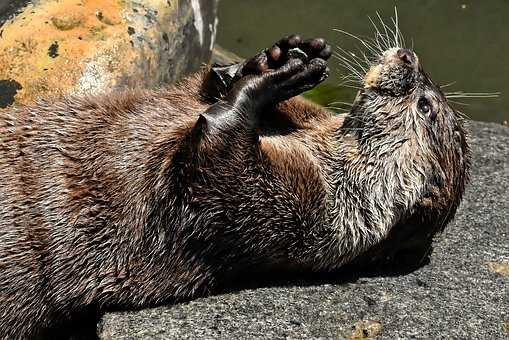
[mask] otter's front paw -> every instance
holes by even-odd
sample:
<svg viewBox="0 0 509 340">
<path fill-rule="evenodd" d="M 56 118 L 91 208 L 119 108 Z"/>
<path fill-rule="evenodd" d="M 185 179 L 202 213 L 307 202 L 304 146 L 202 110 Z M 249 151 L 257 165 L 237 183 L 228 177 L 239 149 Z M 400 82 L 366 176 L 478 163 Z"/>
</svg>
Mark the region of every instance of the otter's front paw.
<svg viewBox="0 0 509 340">
<path fill-rule="evenodd" d="M 257 74 L 245 76 L 238 81 L 227 95 L 226 100 L 232 103 L 236 103 L 239 99 L 243 102 L 249 103 L 251 107 L 256 110 L 267 108 L 298 95 L 312 88 L 327 78 L 328 74 L 328 69 L 326 61 L 320 58 L 314 58 L 310 60 L 306 58 L 292 58 L 286 60 L 281 66 L 276 69 L 269 69 L 261 74 Z"/>
<path fill-rule="evenodd" d="M 329 59 L 332 53 L 331 46 L 322 38 L 315 38 L 303 41 L 301 37 L 297 35 L 291 35 L 281 39 L 272 46 L 245 62 L 243 66 L 239 69 L 236 77 L 238 79 L 248 75 L 255 75 L 273 71 L 282 67 L 291 59 L 299 59 L 306 63 L 317 58 L 324 60 Z"/>
</svg>

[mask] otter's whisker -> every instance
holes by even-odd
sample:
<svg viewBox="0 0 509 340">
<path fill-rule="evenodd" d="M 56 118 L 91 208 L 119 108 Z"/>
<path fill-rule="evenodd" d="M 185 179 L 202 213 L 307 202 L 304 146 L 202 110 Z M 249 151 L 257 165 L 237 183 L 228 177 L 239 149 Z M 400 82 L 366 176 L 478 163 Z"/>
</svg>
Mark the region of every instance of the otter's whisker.
<svg viewBox="0 0 509 340">
<path fill-rule="evenodd" d="M 496 98 L 500 96 L 501 92 L 468 92 L 456 91 L 454 92 L 446 92 L 445 95 L 447 99 L 452 98 Z"/>
<path fill-rule="evenodd" d="M 361 90 L 362 88 L 360 86 L 352 85 L 346 82 L 344 83 L 340 83 L 339 85 L 343 87 L 352 88 L 352 89 Z"/>
<path fill-rule="evenodd" d="M 346 109 L 346 108 L 334 106 L 328 106 L 330 105 L 326 106 L 327 109 L 331 109 L 339 113 L 344 112 L 344 113 L 348 113 L 350 111 Z"/>
<path fill-rule="evenodd" d="M 448 102 L 464 106 L 469 106 L 470 104 L 462 102 L 456 101 L 455 101 L 448 99 Z"/>
<path fill-rule="evenodd" d="M 386 46 L 387 48 L 385 49 L 388 49 L 395 46 L 391 46 L 390 41 L 389 29 L 383 20 L 379 12 L 377 10 L 376 14 L 379 20 L 382 25 L 382 27 L 384 30 L 387 43 Z"/>
<path fill-rule="evenodd" d="M 399 27 L 399 21 L 397 7 L 394 7 L 395 16 L 392 20 L 394 24 L 398 43 L 398 46 L 405 48 L 407 46 L 406 45 L 403 33 L 402 32 Z"/>
<path fill-rule="evenodd" d="M 347 52 L 346 52 L 338 46 L 336 47 L 339 49 L 339 53 L 338 51 L 334 52 L 333 56 L 340 58 L 343 60 L 344 60 L 350 64 L 354 64 L 356 62 L 352 59 L 354 58 Z"/>
<path fill-rule="evenodd" d="M 334 101 L 336 102 L 332 102 L 329 104 L 340 104 L 345 105 L 351 107 L 353 106 L 353 104 L 348 102 L 338 101 Z"/>
<path fill-rule="evenodd" d="M 358 36 L 355 35 L 346 31 L 339 29 L 332 29 L 337 32 L 342 33 L 352 38 L 357 40 L 370 51 L 376 55 L 378 53 L 375 46 L 373 46 L 368 42 L 364 40 Z"/>
<path fill-rule="evenodd" d="M 339 83 L 341 87 L 342 86 L 349 86 L 354 88 L 361 89 L 361 87 L 359 84 L 359 80 L 357 79 L 345 79 Z"/>
<path fill-rule="evenodd" d="M 336 53 L 332 56 L 340 61 L 340 66 L 342 66 L 346 69 L 351 72 L 353 76 L 355 76 L 358 80 L 362 80 L 363 78 L 363 72 L 362 70 L 358 70 L 352 63 L 352 61 L 345 57 Z"/>
<path fill-rule="evenodd" d="M 350 76 L 348 76 L 348 78 L 341 79 L 341 80 L 340 84 L 351 85 L 353 85 L 358 86 L 359 80 L 355 77 L 357 76 L 352 75 Z"/>
<path fill-rule="evenodd" d="M 339 78 L 342 80 L 348 80 L 357 82 L 357 80 L 358 80 L 356 76 L 352 74 L 348 74 L 350 75 L 344 75 Z"/>
<path fill-rule="evenodd" d="M 358 80 L 356 79 L 347 79 L 343 80 L 337 85 L 341 87 L 344 86 L 348 86 L 353 87 L 359 89 L 360 89 L 360 86 L 356 84 L 358 84 Z"/>
<path fill-rule="evenodd" d="M 376 47 L 378 48 L 380 54 L 383 53 L 384 49 L 385 49 L 383 45 L 385 42 L 383 39 L 383 37 L 378 27 L 370 16 L 368 16 L 368 18 L 374 28 L 376 32 L 375 33 L 374 43 L 376 43 Z M 379 40 L 382 39 L 382 42 Z"/>
<path fill-rule="evenodd" d="M 344 49 L 339 46 L 336 47 L 342 52 L 344 57 L 348 56 L 347 58 L 353 63 L 359 66 L 361 71 L 364 73 L 368 70 L 367 69 L 370 65 L 369 60 L 366 65 L 362 65 L 358 60 L 357 55 L 356 57 L 355 53 L 348 51 Z M 341 55 L 339 52 L 338 55 Z"/>
<path fill-rule="evenodd" d="M 357 56 L 352 52 L 351 52 L 353 63 L 359 67 L 361 72 L 361 73 L 365 73 L 367 70 L 367 65 L 369 68 L 369 64 L 365 65 L 362 65 L 358 60 Z M 344 51 L 344 53 L 347 53 L 347 51 Z"/>
<path fill-rule="evenodd" d="M 390 44 L 386 28 L 382 24 L 383 33 L 382 31 L 378 29 L 378 25 L 372 20 L 372 24 L 376 27 L 377 34 L 376 38 L 378 39 L 376 40 L 381 40 L 382 44 L 382 48 L 380 49 L 380 53 L 381 53 L 391 47 Z M 379 14 L 377 12 L 377 17 L 380 18 Z"/>
<path fill-rule="evenodd" d="M 388 34 L 388 38 L 391 39 L 395 38 L 394 39 L 392 42 L 391 47 L 399 47 L 399 41 L 398 43 L 397 33 L 388 25 L 384 23 L 386 26 L 389 33 Z"/>
<path fill-rule="evenodd" d="M 347 85 L 351 85 L 357 87 L 355 88 L 360 88 L 358 84 L 362 81 L 362 75 L 361 75 L 350 69 L 350 67 L 353 68 L 353 66 L 345 65 L 344 65 L 342 61 L 338 58 L 340 61 L 340 66 L 349 70 L 352 73 L 344 75 L 342 71 L 342 70 L 336 68 L 336 69 L 333 70 L 339 73 L 339 74 L 343 74 L 339 77 L 340 81 L 339 86 Z"/>
<path fill-rule="evenodd" d="M 339 113 L 349 113 L 349 111 L 344 108 L 340 107 L 332 106 L 327 105 L 326 108 L 328 109 L 332 109 Z"/>
<path fill-rule="evenodd" d="M 352 77 L 355 77 L 355 79 L 350 79 L 343 82 L 346 84 L 350 83 L 351 84 L 358 84 L 361 80 L 361 75 L 357 73 L 352 73 Z M 348 69 L 346 65 L 339 64 L 347 69 Z M 356 72 L 351 70 L 350 70 L 352 72 Z"/>
<path fill-rule="evenodd" d="M 340 61 L 340 65 L 347 69 L 357 76 L 357 77 L 361 77 L 362 75 L 363 70 L 358 70 L 355 64 L 349 59 L 343 56 L 338 54 L 335 54 L 332 56 Z"/>
<path fill-rule="evenodd" d="M 443 85 L 440 85 L 440 88 L 443 88 L 451 86 L 457 83 L 458 82 L 454 81 Z"/>
<path fill-rule="evenodd" d="M 369 68 L 369 66 L 371 63 L 369 59 L 365 53 L 365 52 L 360 49 L 359 48 L 359 52 L 362 54 L 363 60 L 366 64 Z"/>
<path fill-rule="evenodd" d="M 393 18 L 391 18 L 391 20 L 393 23 L 395 28 L 394 31 L 394 39 L 397 46 L 401 46 L 400 44 L 399 37 L 399 33 L 398 35 L 399 30 L 398 23 L 398 17 L 396 7 L 395 8 L 395 17 Z"/>
</svg>

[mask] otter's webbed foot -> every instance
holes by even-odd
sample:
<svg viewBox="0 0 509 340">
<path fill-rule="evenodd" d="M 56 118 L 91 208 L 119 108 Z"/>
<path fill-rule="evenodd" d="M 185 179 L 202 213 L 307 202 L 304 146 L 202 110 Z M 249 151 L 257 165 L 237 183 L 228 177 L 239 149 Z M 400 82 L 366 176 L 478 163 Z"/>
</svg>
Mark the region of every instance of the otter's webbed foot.
<svg viewBox="0 0 509 340">
<path fill-rule="evenodd" d="M 291 59 L 299 59 L 306 63 L 314 59 L 321 59 L 325 61 L 330 58 L 332 51 L 331 46 L 327 44 L 323 38 L 316 38 L 303 41 L 299 35 L 291 35 L 281 39 L 271 47 L 266 49 L 260 53 L 242 63 L 227 66 L 215 65 L 213 66 L 204 86 L 211 97 L 222 98 L 231 90 L 234 84 L 246 76 L 253 75 L 259 75 L 277 70 L 284 66 Z"/>
</svg>

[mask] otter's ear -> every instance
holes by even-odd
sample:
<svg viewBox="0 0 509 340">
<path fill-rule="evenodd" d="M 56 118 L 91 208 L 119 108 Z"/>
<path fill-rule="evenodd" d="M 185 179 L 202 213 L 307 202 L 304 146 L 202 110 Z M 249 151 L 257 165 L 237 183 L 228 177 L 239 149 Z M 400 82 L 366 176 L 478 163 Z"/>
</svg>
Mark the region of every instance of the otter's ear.
<svg viewBox="0 0 509 340">
<path fill-rule="evenodd" d="M 213 65 L 210 70 L 206 75 L 203 82 L 202 88 L 202 92 L 206 97 L 212 101 L 222 98 L 229 92 L 242 67 L 243 63 L 238 63 L 227 66 L 224 66 L 216 64 Z"/>
</svg>

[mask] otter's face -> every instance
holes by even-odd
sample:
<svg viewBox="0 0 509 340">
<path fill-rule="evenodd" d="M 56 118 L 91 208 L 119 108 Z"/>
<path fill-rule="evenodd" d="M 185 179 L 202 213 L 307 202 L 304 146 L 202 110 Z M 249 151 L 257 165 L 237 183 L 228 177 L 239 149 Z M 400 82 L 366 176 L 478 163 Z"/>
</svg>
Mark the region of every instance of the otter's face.
<svg viewBox="0 0 509 340">
<path fill-rule="evenodd" d="M 402 179 L 400 188 L 410 188 L 404 199 L 408 204 L 403 215 L 419 211 L 436 226 L 432 230 L 441 230 L 453 216 L 463 193 L 468 171 L 470 156 L 466 141 L 466 136 L 461 117 L 448 103 L 446 97 L 441 90 L 424 71 L 416 54 L 408 49 L 396 47 L 384 51 L 370 66 L 364 77 L 362 87 L 359 92 L 350 113 L 345 119 L 345 127 L 356 137 L 361 153 L 363 149 L 383 168 L 394 166 L 393 172 Z"/>
<path fill-rule="evenodd" d="M 392 48 L 385 51 L 373 65 L 368 70 L 363 80 L 363 88 L 359 92 L 350 115 L 361 118 L 363 122 L 372 122 L 372 127 L 369 123 L 365 127 L 396 130 L 400 129 L 407 131 L 407 137 L 412 137 L 416 134 L 420 136 L 427 133 L 430 138 L 454 138 L 452 131 L 457 132 L 464 138 L 461 120 L 457 113 L 448 103 L 445 96 L 424 71 L 416 54 L 409 49 L 401 48 Z M 423 138 L 420 142 L 427 142 Z"/>
<path fill-rule="evenodd" d="M 401 140 L 400 149 L 410 149 L 415 156 L 422 165 L 422 170 L 433 178 L 435 184 L 456 182 L 454 186 L 461 186 L 459 197 L 463 191 L 463 183 L 457 182 L 458 177 L 463 182 L 468 166 L 469 152 L 466 142 L 466 135 L 461 117 L 448 103 L 446 97 L 441 90 L 424 71 L 417 55 L 409 49 L 396 47 L 386 50 L 370 68 L 364 78 L 364 88 L 359 92 L 350 116 L 360 118 L 356 123 L 363 122 L 365 131 L 369 131 L 365 137 L 369 141 L 370 132 L 375 139 L 379 133 Z"/>
<path fill-rule="evenodd" d="M 461 165 L 461 169 L 466 170 L 465 160 L 469 157 L 465 133 L 461 116 L 450 106 L 440 87 L 436 85 L 424 71 L 416 54 L 408 49 L 396 47 L 384 51 L 376 62 L 372 64 L 363 79 L 363 87 L 359 92 L 350 113 L 345 120 L 346 127 L 356 126 L 361 144 L 371 144 L 370 149 L 382 140 L 390 136 L 393 140 L 397 140 L 401 143 L 395 144 L 395 152 L 402 148 L 413 148 L 416 155 L 420 156 L 424 162 L 428 161 L 432 163 L 441 162 L 435 165 L 443 168 L 439 177 L 443 179 L 446 168 Z M 443 162 L 452 162 L 458 164 L 447 164 Z"/>
</svg>

